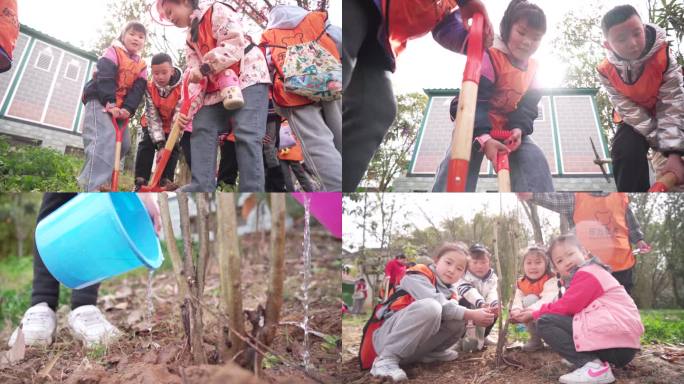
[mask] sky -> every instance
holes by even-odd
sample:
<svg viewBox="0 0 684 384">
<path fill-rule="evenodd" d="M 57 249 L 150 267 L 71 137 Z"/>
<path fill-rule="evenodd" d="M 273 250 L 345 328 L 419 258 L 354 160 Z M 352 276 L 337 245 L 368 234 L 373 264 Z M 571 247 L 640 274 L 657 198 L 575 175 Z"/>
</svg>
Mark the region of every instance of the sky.
<svg viewBox="0 0 684 384">
<path fill-rule="evenodd" d="M 393 218 L 393 228 L 400 228 L 405 224 L 411 224 L 420 229 L 431 227 L 430 221 L 439 226 L 444 219 L 461 216 L 467 221 L 471 220 L 476 214 L 484 209 L 491 214 L 497 214 L 501 211 L 506 212 L 514 211 L 529 228 L 531 234 L 531 227 L 522 206 L 514 193 L 461 193 L 457 194 L 439 193 L 386 193 L 383 198 L 396 199 L 395 206 L 396 212 Z M 362 231 L 356 226 L 362 223 L 362 219 L 344 213 L 343 218 L 343 248 L 356 250 L 362 243 Z M 540 209 L 539 212 L 542 222 L 546 219 L 553 228 L 559 228 L 559 215 L 545 209 Z M 345 196 L 343 200 L 345 211 L 355 206 L 362 206 L 363 202 L 356 203 Z M 366 248 L 379 247 L 379 242 L 367 233 L 366 238 Z M 379 223 L 380 219 L 379 208 L 374 217 Z M 367 199 L 375 199 L 375 194 L 369 194 Z M 426 219 L 426 214 L 430 219 Z"/>
<path fill-rule="evenodd" d="M 100 29 L 104 24 L 107 14 L 107 7 L 108 1 L 102 0 L 66 0 L 56 1 L 34 0 L 18 0 L 19 19 L 21 23 L 39 31 L 81 48 L 88 50 L 95 44 L 98 39 Z M 342 22 L 342 12 L 341 8 L 342 0 L 330 0 L 329 15 L 332 24 L 340 26 Z M 184 39 L 184 33 L 180 29 L 173 27 L 166 27 L 167 38 L 171 43 L 173 48 L 182 47 Z M 160 35 L 164 28 L 155 24 L 153 28 L 157 28 Z M 155 0 L 149 0 L 152 4 Z"/>
<path fill-rule="evenodd" d="M 393 76 L 394 93 L 420 92 L 426 88 L 459 88 L 461 81 L 466 57 L 446 50 L 434 41 L 430 33 L 418 39 L 409 41 L 406 51 L 401 55 L 397 63 L 397 70 Z M 632 4 L 637 10 L 643 19 L 647 19 L 647 0 L 622 0 L 536 0 L 532 2 L 540 6 L 545 12 L 547 19 L 547 31 L 537 52 L 534 57 L 540 62 L 538 78 L 544 88 L 548 88 L 560 86 L 568 67 L 551 53 L 551 42 L 558 35 L 557 28 L 567 12 L 573 10 L 579 11 L 597 3 L 601 3 L 605 12 L 615 6 L 623 4 Z M 495 32 L 499 32 L 499 23 L 510 0 L 482 0 L 486 7 Z"/>
</svg>

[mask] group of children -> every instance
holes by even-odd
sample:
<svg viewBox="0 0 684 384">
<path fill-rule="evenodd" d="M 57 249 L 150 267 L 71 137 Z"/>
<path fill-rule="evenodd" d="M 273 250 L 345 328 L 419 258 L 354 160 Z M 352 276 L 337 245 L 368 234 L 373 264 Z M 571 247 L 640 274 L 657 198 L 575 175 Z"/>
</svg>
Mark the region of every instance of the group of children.
<svg viewBox="0 0 684 384">
<path fill-rule="evenodd" d="M 615 381 L 610 364 L 620 368 L 629 363 L 640 349 L 640 337 L 644 331 L 636 305 L 625 289 L 611 273 L 610 267 L 586 250 L 573 233 L 558 236 L 550 242 L 548 249 L 538 246 L 527 247 L 521 252 L 523 276 L 516 281 L 516 289 L 509 315 L 511 322 L 525 324 L 530 335 L 529 341 L 521 348 L 528 353 L 543 348 L 545 343 L 562 357 L 564 363 L 576 369 L 558 378 L 561 383 L 610 383 Z M 431 264 L 420 264 L 408 269 L 394 293 L 375 307 L 364 329 L 359 355 L 360 366 L 375 376 L 388 377 L 395 381 L 407 380 L 407 375 L 399 365 L 419 362 L 452 361 L 458 358 L 458 351 L 482 350 L 487 342 L 487 335 L 501 312 L 497 290 L 497 277 L 490 265 L 490 253 L 483 245 L 475 244 L 469 248 L 461 242 L 443 244 L 435 253 Z"/>
<path fill-rule="evenodd" d="M 343 66 L 345 91 L 344 102 L 345 153 L 343 187 L 345 191 L 354 191 L 396 114 L 396 109 L 389 73 L 395 71 L 395 59 L 405 49 L 407 41 L 430 32 L 439 44 L 454 52 L 465 54 L 469 32 L 465 26 L 475 13 L 483 14 L 485 21 L 483 54 L 466 191 L 475 191 L 481 162 L 484 157 L 494 162 L 499 153 L 509 154 L 512 191 L 552 192 L 554 188 L 546 158 L 531 137 L 541 94 L 535 80 L 538 64 L 531 56 L 536 52 L 546 31 L 546 16 L 540 7 L 526 0 L 511 0 L 500 23 L 499 35 L 494 37 L 483 1 L 477 0 L 444 1 L 435 6 L 431 1 L 417 0 L 409 7 L 388 7 L 381 1 L 352 0 L 344 2 L 344 18 L 363 27 L 345 29 Z M 610 150 L 618 192 L 647 192 L 649 185 L 648 150 L 654 150 L 653 165 L 658 176 L 671 172 L 677 177 L 678 191 L 684 182 L 684 91 L 682 71 L 668 42 L 666 31 L 656 25 L 643 22 L 634 7 L 622 4 L 606 13 L 601 23 L 608 57 L 597 67 L 597 75 L 606 90 L 614 109 L 614 122 L 619 125 Z M 447 150 L 447 155 L 437 170 L 433 191 L 445 191 L 449 154 Z M 510 137 L 502 142 L 492 137 L 492 130 L 510 131 Z M 361 97 L 371 89 L 375 92 L 372 99 Z M 455 113 L 458 96 L 452 103 L 452 120 Z"/>
<path fill-rule="evenodd" d="M 152 57 L 152 77 L 148 82 L 148 68 L 142 57 L 147 31 L 144 25 L 135 21 L 128 23 L 119 36 L 99 59 L 92 80 L 85 86 L 83 98 L 86 108 L 83 131 L 85 163 L 78 182 L 87 191 L 109 190 L 114 162 L 115 139 L 112 118 L 123 125 L 145 100 L 145 113 L 142 123 L 142 136 L 136 158 L 136 186 L 149 182 L 155 152 L 163 148 L 174 123 L 178 121 L 185 131 L 179 144 L 191 172 L 191 183 L 180 188 L 184 192 L 215 191 L 217 184 L 217 151 L 221 144 L 221 164 L 218 170 L 218 181 L 234 185 L 239 174 L 239 191 L 286 191 L 295 188 L 289 174 L 292 169 L 303 190 L 341 191 L 341 98 L 324 100 L 302 96 L 284 87 L 283 67 L 290 54 L 288 48 L 300 44 L 315 44 L 339 62 L 340 28 L 329 25 L 326 12 L 310 11 L 294 6 L 274 6 L 270 13 L 268 25 L 258 46 L 245 33 L 239 14 L 230 5 L 213 0 L 158 0 L 155 7 L 159 19 L 187 30 L 185 60 L 187 64 L 184 72 L 177 68 L 168 54 L 160 52 Z M 163 172 L 162 186 L 177 188 L 173 183 L 175 167 L 181 151 L 176 148 Z M 185 96 L 182 90 L 186 83 L 194 103 L 187 114 L 179 111 Z M 130 146 L 130 139 L 125 134 L 121 149 L 124 155 Z"/>
</svg>

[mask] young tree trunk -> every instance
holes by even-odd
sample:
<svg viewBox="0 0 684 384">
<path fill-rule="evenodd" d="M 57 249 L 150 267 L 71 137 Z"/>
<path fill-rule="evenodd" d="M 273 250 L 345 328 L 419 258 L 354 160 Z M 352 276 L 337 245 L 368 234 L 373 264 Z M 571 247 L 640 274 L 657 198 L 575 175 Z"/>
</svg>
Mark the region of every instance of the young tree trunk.
<svg viewBox="0 0 684 384">
<path fill-rule="evenodd" d="M 191 294 L 191 288 L 188 281 L 185 266 L 178 250 L 169 211 L 168 196 L 164 193 L 159 193 L 160 210 L 162 218 L 162 223 L 167 243 L 167 247 L 171 260 L 179 291 L 179 304 L 181 311 L 181 320 L 186 336 L 188 346 L 193 353 L 193 361 L 195 358 L 194 351 L 196 349 L 193 339 L 196 339 L 191 320 L 193 309 Z M 181 212 L 181 219 L 183 217 Z"/>
<path fill-rule="evenodd" d="M 197 193 L 197 211 L 199 246 L 199 255 L 198 255 L 196 272 L 197 278 L 197 286 L 200 299 L 204 290 L 206 273 L 209 256 L 209 222 L 210 218 L 209 205 L 209 195 L 206 193 Z"/>
<path fill-rule="evenodd" d="M 541 222 L 539 218 L 538 211 L 538 207 L 536 204 L 524 201 L 522 203 L 523 208 L 531 223 L 532 224 L 535 242 L 540 245 L 544 244 L 543 234 L 541 228 Z"/>
<path fill-rule="evenodd" d="M 185 277 L 188 283 L 190 295 L 186 297 L 185 308 L 187 312 L 187 323 L 190 329 L 185 331 L 190 335 L 190 343 L 193 362 L 196 364 L 204 364 L 207 362 L 203 343 L 203 329 L 201 304 L 202 292 L 198 284 L 198 274 L 201 273 L 193 261 L 194 257 L 192 247 L 192 234 L 190 231 L 190 222 L 188 202 L 188 195 L 184 193 L 177 193 L 177 197 L 179 205 L 179 210 L 181 222 L 181 229 L 184 242 L 185 257 L 184 264 Z M 204 262 L 198 260 L 198 264 Z"/>
<path fill-rule="evenodd" d="M 234 193 L 218 193 L 217 198 L 217 253 L 219 260 L 221 286 L 223 298 L 221 308 L 228 317 L 230 329 L 244 336 L 244 324 L 241 293 L 240 256 L 237 232 L 237 226 Z M 230 338 L 230 347 L 227 353 L 227 358 L 233 358 L 243 347 L 243 341 L 231 331 Z"/>
<path fill-rule="evenodd" d="M 179 294 L 179 304 L 184 306 L 184 301 L 188 294 L 189 290 L 187 280 L 184 278 L 183 263 L 178 249 L 170 215 L 168 200 L 168 195 L 165 193 L 159 193 L 158 195 L 163 229 L 167 247 L 178 286 Z"/>
<path fill-rule="evenodd" d="M 279 322 L 280 312 L 282 307 L 283 301 L 284 267 L 285 255 L 285 235 L 286 203 L 285 194 L 279 193 L 273 193 L 271 196 L 271 225 L 270 248 L 271 257 L 270 270 L 270 279 L 268 288 L 264 327 L 261 336 L 261 342 L 266 345 L 270 345 L 274 338 Z M 262 355 L 257 354 L 255 367 L 258 371 L 261 366 Z"/>
<path fill-rule="evenodd" d="M 563 234 L 567 233 L 570 229 L 570 224 L 566 215 L 562 214 L 559 213 L 560 221 L 560 230 L 561 234 Z"/>
</svg>

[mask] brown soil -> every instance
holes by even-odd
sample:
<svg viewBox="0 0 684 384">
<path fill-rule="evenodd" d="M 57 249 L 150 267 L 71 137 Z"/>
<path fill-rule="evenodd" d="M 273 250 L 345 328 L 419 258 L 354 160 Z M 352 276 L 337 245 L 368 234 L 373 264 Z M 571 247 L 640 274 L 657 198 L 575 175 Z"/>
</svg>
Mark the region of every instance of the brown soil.
<svg viewBox="0 0 684 384">
<path fill-rule="evenodd" d="M 204 302 L 209 310 L 204 312 L 204 341 L 209 365 L 192 365 L 178 309 L 175 279 L 171 271 L 156 274 L 153 281 L 153 296 L 154 310 L 151 333 L 145 319 L 147 278 L 140 276 L 103 284 L 98 306 L 105 311 L 105 316 L 125 334 L 107 348 L 87 350 L 73 339 L 66 326 L 67 307 L 58 310 L 59 325 L 55 343 L 48 348 L 28 348 L 26 358 L 16 365 L 0 370 L 0 383 L 62 383 L 75 384 L 242 383 L 293 383 L 336 382 L 341 361 L 341 324 L 336 297 L 340 296 L 340 276 L 335 264 L 340 252 L 340 242 L 321 232 L 315 230 L 312 234 L 313 286 L 311 290 L 310 329 L 333 336 L 326 341 L 316 336 L 310 336 L 310 351 L 313 368 L 310 375 L 305 374 L 302 366 L 303 332 L 298 326 L 280 324 L 272 347 L 275 354 L 268 358 L 259 380 L 250 371 L 232 362 L 221 361 L 218 351 L 220 325 L 218 319 L 208 312 L 217 312 L 220 293 L 217 260 L 211 259 L 205 290 Z M 268 276 L 268 234 L 244 236 L 241 241 L 243 260 L 243 304 L 245 309 L 254 309 L 259 304 L 265 305 Z M 298 298 L 301 281 L 301 227 L 288 231 L 286 266 L 285 299 L 280 322 L 302 322 L 302 304 Z M 0 331 L 0 340 L 7 340 L 12 329 L 7 325 Z M 245 326 L 248 331 L 252 327 L 246 322 Z"/>
<path fill-rule="evenodd" d="M 489 346 L 482 352 L 462 353 L 456 361 L 446 363 L 418 364 L 403 366 L 409 378 L 409 383 L 442 384 L 464 383 L 509 384 L 537 384 L 558 382 L 558 377 L 572 370 L 562 364 L 560 356 L 549 349 L 532 353 L 525 353 L 519 350 L 510 350 L 505 353 L 506 358 L 523 367 L 521 368 L 505 365 L 499 368 L 495 366 L 496 347 Z M 684 360 L 674 363 L 662 359 L 663 351 L 684 350 L 684 346 L 646 345 L 630 364 L 620 369 L 612 369 L 618 383 L 649 384 L 659 384 L 684 383 Z M 340 375 L 344 382 L 349 384 L 390 383 L 390 379 L 381 379 L 371 376 L 368 371 L 361 371 L 356 358 L 363 325 L 352 326 L 345 323 L 343 327 L 343 361 Z"/>
</svg>

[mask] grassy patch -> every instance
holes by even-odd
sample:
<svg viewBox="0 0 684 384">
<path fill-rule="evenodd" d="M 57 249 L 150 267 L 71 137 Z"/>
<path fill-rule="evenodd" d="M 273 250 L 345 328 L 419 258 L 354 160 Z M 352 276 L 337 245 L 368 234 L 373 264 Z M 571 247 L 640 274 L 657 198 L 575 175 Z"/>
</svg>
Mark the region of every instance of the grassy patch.
<svg viewBox="0 0 684 384">
<path fill-rule="evenodd" d="M 640 311 L 645 330 L 642 340 L 643 343 L 680 343 L 684 342 L 684 310 L 680 309 L 670 309 L 666 310 L 644 310 Z"/>
<path fill-rule="evenodd" d="M 0 324 L 4 324 L 8 319 L 14 327 L 18 325 L 25 311 L 30 307 L 33 275 L 33 257 L 16 257 L 12 256 L 0 260 Z M 99 294 L 104 295 L 117 286 L 123 279 L 135 277 L 146 278 L 149 269 L 139 268 L 111 279 L 101 287 Z M 71 295 L 71 290 L 60 284 L 59 306 L 64 305 L 70 305 Z M 157 272 L 172 270 L 171 262 L 166 249 L 166 243 L 162 242 L 162 251 L 165 255 L 164 261 Z M 180 249 L 182 250 L 182 243 L 178 241 Z M 198 245 L 193 244 L 197 251 Z"/>
</svg>

